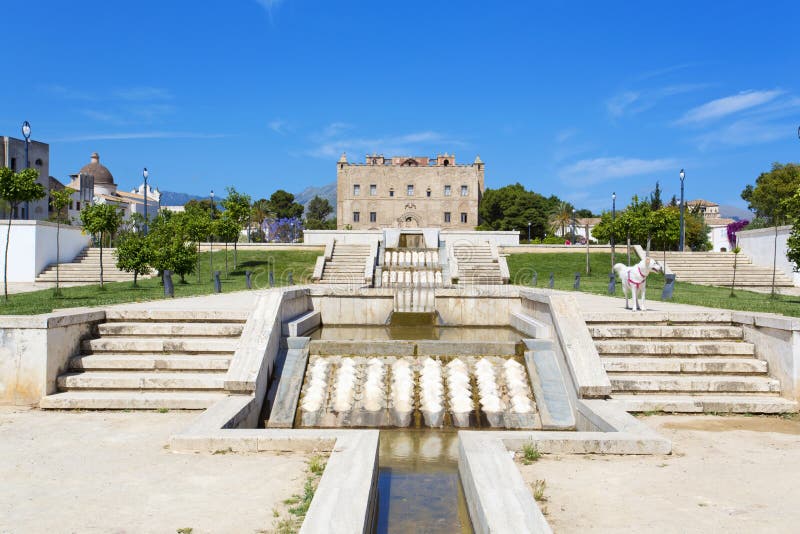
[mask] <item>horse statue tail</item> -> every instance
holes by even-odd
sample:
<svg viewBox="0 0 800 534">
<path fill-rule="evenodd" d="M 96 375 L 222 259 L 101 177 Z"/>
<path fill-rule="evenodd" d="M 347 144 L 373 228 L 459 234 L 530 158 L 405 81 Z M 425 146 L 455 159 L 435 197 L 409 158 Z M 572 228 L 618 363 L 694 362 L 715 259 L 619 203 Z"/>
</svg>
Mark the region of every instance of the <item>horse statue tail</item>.
<svg viewBox="0 0 800 534">
<path fill-rule="evenodd" d="M 622 272 L 628 267 L 622 263 L 618 263 L 613 266 L 613 270 L 621 279 L 622 277 Z"/>
</svg>

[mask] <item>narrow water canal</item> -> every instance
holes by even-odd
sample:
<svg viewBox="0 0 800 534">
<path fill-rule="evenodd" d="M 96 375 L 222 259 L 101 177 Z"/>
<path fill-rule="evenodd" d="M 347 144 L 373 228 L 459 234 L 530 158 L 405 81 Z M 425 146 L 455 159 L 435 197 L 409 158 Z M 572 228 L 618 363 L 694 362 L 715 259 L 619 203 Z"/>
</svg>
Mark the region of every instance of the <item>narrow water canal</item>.
<svg viewBox="0 0 800 534">
<path fill-rule="evenodd" d="M 380 432 L 378 489 L 379 493 L 377 533 L 407 534 L 473 533 L 458 472 L 458 442 L 457 433 L 431 430 L 390 430 Z"/>
</svg>

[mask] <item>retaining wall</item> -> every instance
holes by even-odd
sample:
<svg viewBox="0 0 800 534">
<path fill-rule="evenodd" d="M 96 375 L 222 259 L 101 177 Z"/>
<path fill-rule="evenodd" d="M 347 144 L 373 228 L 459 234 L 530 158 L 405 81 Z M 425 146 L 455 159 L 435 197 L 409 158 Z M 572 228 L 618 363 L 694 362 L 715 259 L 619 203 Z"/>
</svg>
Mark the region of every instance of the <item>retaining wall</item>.
<svg viewBox="0 0 800 534">
<path fill-rule="evenodd" d="M 8 268 L 8 282 L 34 282 L 36 278 L 48 265 L 56 263 L 56 245 L 57 225 L 51 222 L 35 220 L 11 220 L 11 237 L 8 254 L 9 263 Z M 90 237 L 84 234 L 82 227 L 71 226 L 62 224 L 60 230 L 60 262 L 70 262 L 86 247 L 90 245 Z M 0 271 L 4 270 L 4 253 L 8 231 L 8 220 L 0 220 Z"/>
<path fill-rule="evenodd" d="M 738 244 L 744 254 L 751 258 L 753 264 L 772 268 L 775 243 L 775 227 L 750 230 L 744 230 L 737 233 Z M 778 226 L 776 267 L 792 279 L 795 286 L 800 286 L 800 273 L 794 272 L 794 264 L 789 261 L 786 256 L 787 248 L 787 240 L 791 232 L 791 226 Z"/>
</svg>

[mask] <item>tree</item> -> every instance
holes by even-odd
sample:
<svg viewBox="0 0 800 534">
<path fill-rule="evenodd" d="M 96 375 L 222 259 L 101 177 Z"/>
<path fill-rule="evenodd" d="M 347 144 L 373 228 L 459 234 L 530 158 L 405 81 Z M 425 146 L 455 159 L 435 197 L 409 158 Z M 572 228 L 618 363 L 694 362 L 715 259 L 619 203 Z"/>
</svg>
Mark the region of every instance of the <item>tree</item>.
<svg viewBox="0 0 800 534">
<path fill-rule="evenodd" d="M 4 298 L 8 300 L 7 283 L 8 261 L 8 252 L 9 248 L 12 216 L 22 203 L 42 199 L 46 194 L 44 187 L 36 181 L 39 175 L 37 170 L 28 167 L 17 173 L 6 167 L 0 167 L 0 199 L 5 200 L 9 205 L 8 223 L 5 250 L 4 277 Z"/>
<path fill-rule="evenodd" d="M 305 227 L 308 229 L 336 229 L 334 224 L 332 228 L 328 217 L 333 213 L 333 208 L 327 199 L 316 196 L 305 206 Z"/>
<path fill-rule="evenodd" d="M 557 233 L 558 229 L 562 230 L 560 234 L 563 237 L 566 231 L 566 227 L 570 226 L 573 218 L 573 208 L 568 202 L 561 202 L 551 214 L 549 222 L 553 233 Z"/>
<path fill-rule="evenodd" d="M 149 233 L 147 237 L 152 253 L 151 265 L 163 275 L 163 270 L 170 270 L 181 277 L 181 281 L 185 284 L 185 276 L 193 271 L 198 256 L 195 243 L 191 242 L 188 233 L 188 217 L 185 213 L 175 213 L 167 211 L 161 211 L 149 224 Z"/>
<path fill-rule="evenodd" d="M 80 214 L 81 220 L 86 231 L 91 234 L 99 236 L 100 256 L 100 282 L 101 288 L 104 287 L 103 274 L 103 243 L 104 237 L 113 235 L 120 226 L 122 219 L 121 213 L 117 207 L 111 204 L 99 203 L 95 203 L 83 209 Z"/>
<path fill-rule="evenodd" d="M 210 216 L 212 212 L 212 203 L 210 199 L 206 198 L 204 199 L 192 199 L 187 202 L 184 206 L 185 209 L 198 209 L 207 212 Z"/>
<path fill-rule="evenodd" d="M 183 229 L 188 241 L 191 241 L 196 250 L 195 259 L 197 263 L 196 267 L 198 282 L 200 281 L 199 251 L 200 243 L 212 233 L 212 214 L 211 209 L 207 211 L 199 206 L 189 206 L 188 203 L 182 217 L 179 217 L 177 222 L 183 223 Z"/>
<path fill-rule="evenodd" d="M 57 225 L 56 256 L 56 285 L 54 293 L 57 296 L 61 294 L 60 287 L 60 227 L 62 220 L 62 210 L 68 206 L 71 200 L 71 194 L 77 191 L 68 187 L 61 190 L 50 190 L 50 205 L 53 209 L 55 213 L 55 218 Z"/>
<path fill-rule="evenodd" d="M 235 244 L 239 237 L 241 231 L 241 227 L 238 221 L 234 220 L 227 210 L 218 220 L 214 221 L 214 234 L 225 243 L 225 274 L 228 275 L 228 260 L 227 251 L 229 242 L 234 242 L 234 269 L 236 269 L 236 251 Z"/>
<path fill-rule="evenodd" d="M 521 184 L 517 183 L 497 189 L 486 189 L 479 208 L 479 215 L 480 223 L 477 230 L 518 230 L 521 237 L 527 238 L 528 223 L 530 222 L 531 238 L 544 238 L 546 233 L 549 229 L 547 218 L 560 201 L 556 196 L 547 198 L 535 192 L 526 190 Z"/>
<path fill-rule="evenodd" d="M 784 200 L 792 197 L 800 186 L 800 165 L 774 163 L 770 171 L 759 175 L 755 183 L 755 187 L 749 185 L 742 191 L 741 196 L 748 204 L 749 209 L 753 211 L 757 217 L 768 218 L 773 225 L 785 215 L 782 205 Z"/>
<path fill-rule="evenodd" d="M 151 270 L 150 264 L 153 258 L 153 240 L 144 235 L 143 231 L 144 225 L 144 218 L 138 214 L 134 214 L 132 224 L 121 234 L 116 247 L 117 267 L 121 270 L 134 274 L 133 286 L 136 287 L 140 275 L 148 274 Z"/>
<path fill-rule="evenodd" d="M 276 190 L 270 197 L 268 204 L 268 209 L 276 219 L 294 219 L 302 217 L 304 209 L 303 205 L 294 201 L 294 195 L 283 190 Z"/>
<path fill-rule="evenodd" d="M 663 207 L 663 203 L 661 197 L 661 190 L 659 182 L 657 181 L 654 191 L 650 195 L 649 203 L 652 211 L 656 211 Z"/>
<path fill-rule="evenodd" d="M 680 216 L 678 207 L 665 206 L 652 213 L 651 217 L 652 229 L 652 239 L 661 246 L 664 254 L 663 260 L 666 262 L 666 253 L 667 249 L 678 243 L 680 234 Z"/>
<path fill-rule="evenodd" d="M 224 224 L 226 231 L 230 231 L 226 235 L 231 238 L 234 244 L 234 271 L 237 266 L 237 246 L 239 234 L 244 227 L 249 224 L 251 217 L 251 199 L 249 195 L 238 193 L 234 187 L 226 187 L 227 197 L 221 202 L 224 209 L 223 218 L 227 217 L 229 221 Z M 234 223 L 236 226 L 236 236 L 233 237 L 230 229 Z M 226 253 L 226 275 L 227 273 L 227 251 Z M 248 225 L 248 240 L 250 234 Z M 228 240 L 226 240 L 226 250 Z"/>
</svg>

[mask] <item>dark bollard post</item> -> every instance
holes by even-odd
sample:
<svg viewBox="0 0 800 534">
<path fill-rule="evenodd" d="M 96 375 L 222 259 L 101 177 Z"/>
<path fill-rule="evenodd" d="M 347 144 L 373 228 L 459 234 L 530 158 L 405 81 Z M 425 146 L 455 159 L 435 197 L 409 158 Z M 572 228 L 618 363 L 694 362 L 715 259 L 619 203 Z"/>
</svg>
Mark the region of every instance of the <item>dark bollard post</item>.
<svg viewBox="0 0 800 534">
<path fill-rule="evenodd" d="M 664 300 L 671 299 L 673 296 L 676 274 L 666 274 L 665 277 L 665 284 L 662 293 L 661 298 L 662 302 Z"/>
<path fill-rule="evenodd" d="M 554 272 L 551 272 L 550 275 L 549 279 L 549 283 L 548 285 L 550 289 L 553 289 L 554 287 Z"/>
<path fill-rule="evenodd" d="M 274 271 L 271 269 L 270 268 L 269 275 L 269 286 L 270 288 L 274 287 L 275 283 L 274 282 Z"/>
<path fill-rule="evenodd" d="M 214 279 L 214 288 L 216 293 L 221 293 L 220 271 L 214 271 L 213 275 Z"/>
<path fill-rule="evenodd" d="M 608 293 L 612 295 L 615 294 L 616 286 L 616 276 L 614 272 L 612 272 L 609 276 Z"/>
<path fill-rule="evenodd" d="M 288 285 L 292 286 L 293 285 L 294 285 L 293 275 L 292 271 L 289 271 L 288 274 Z"/>
<path fill-rule="evenodd" d="M 535 287 L 537 286 L 538 282 L 538 272 L 536 271 L 533 272 L 532 281 L 532 286 Z"/>
<path fill-rule="evenodd" d="M 165 296 L 174 297 L 174 287 L 172 279 L 172 272 L 169 270 L 163 270 L 164 294 Z"/>
<path fill-rule="evenodd" d="M 246 285 L 247 289 L 252 289 L 252 285 L 251 278 L 252 272 L 248 270 L 245 273 L 246 281 Z"/>
<path fill-rule="evenodd" d="M 578 290 L 580 289 L 580 273 L 578 272 L 575 273 L 575 278 L 573 286 L 573 289 Z"/>
</svg>

